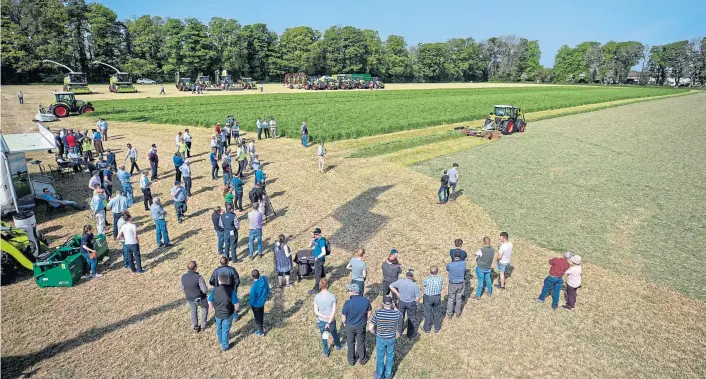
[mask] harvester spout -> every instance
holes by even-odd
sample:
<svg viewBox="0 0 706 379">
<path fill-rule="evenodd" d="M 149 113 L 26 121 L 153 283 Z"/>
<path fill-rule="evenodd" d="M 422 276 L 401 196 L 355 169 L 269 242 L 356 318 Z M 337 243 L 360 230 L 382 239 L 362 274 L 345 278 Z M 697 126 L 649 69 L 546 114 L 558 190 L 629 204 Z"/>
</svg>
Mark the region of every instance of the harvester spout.
<svg viewBox="0 0 706 379">
<path fill-rule="evenodd" d="M 55 61 L 45 59 L 41 61 L 44 63 L 52 63 L 58 65 L 67 69 L 70 73 L 74 73 L 74 71 L 70 68 L 67 66 L 62 64 Z"/>
<path fill-rule="evenodd" d="M 121 72 L 116 68 L 112 66 L 102 62 L 98 61 L 95 61 L 92 63 L 96 64 L 100 64 L 108 67 L 116 71 L 116 73 L 120 74 Z"/>
</svg>

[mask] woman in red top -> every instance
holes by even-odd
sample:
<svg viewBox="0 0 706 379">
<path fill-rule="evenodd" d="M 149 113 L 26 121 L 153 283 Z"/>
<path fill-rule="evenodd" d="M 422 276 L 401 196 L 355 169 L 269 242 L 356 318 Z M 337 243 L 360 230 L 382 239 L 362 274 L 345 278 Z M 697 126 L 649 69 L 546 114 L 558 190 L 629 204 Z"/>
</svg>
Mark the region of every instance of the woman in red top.
<svg viewBox="0 0 706 379">
<path fill-rule="evenodd" d="M 69 146 L 69 150 L 74 153 L 77 153 L 77 141 L 75 133 L 71 130 L 70 132 L 66 138 L 68 146 Z"/>
</svg>

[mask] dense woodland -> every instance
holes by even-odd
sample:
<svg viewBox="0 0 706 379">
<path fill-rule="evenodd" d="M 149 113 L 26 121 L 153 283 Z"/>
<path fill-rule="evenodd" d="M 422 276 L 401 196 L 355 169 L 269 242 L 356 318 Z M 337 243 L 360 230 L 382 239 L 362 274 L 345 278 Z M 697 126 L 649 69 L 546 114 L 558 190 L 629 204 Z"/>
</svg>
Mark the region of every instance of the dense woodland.
<svg viewBox="0 0 706 379">
<path fill-rule="evenodd" d="M 630 68 L 641 63 L 645 73 L 643 83 L 663 84 L 668 77 L 689 77 L 692 83 L 706 83 L 706 38 L 651 47 L 634 41 L 620 42 L 585 42 L 573 48 L 564 46 L 557 52 L 554 69 L 540 66 L 541 52 L 539 42 L 515 36 L 498 36 L 481 42 L 471 38 L 456 38 L 443 42 L 408 45 L 403 36 L 391 35 L 383 41 L 377 31 L 349 26 L 333 26 L 323 32 L 304 26 L 289 28 L 279 35 L 264 24 L 241 25 L 237 20 L 215 17 L 206 24 L 194 18 L 178 19 L 147 15 L 121 21 L 109 7 L 96 3 L 86 4 L 84 0 L 3 0 L 1 12 L 2 83 L 60 82 L 64 69 L 41 63 L 41 59 L 51 59 L 65 64 L 74 70 L 88 73 L 89 82 L 106 82 L 110 72 L 107 67 L 90 64 L 97 60 L 111 64 L 137 77 L 173 81 L 177 72 L 184 76 L 194 76 L 199 73 L 213 76 L 215 70 L 227 70 L 235 77 L 251 77 L 257 80 L 281 81 L 286 72 L 304 72 L 311 75 L 347 73 L 369 73 L 388 82 L 518 81 L 626 83 Z"/>
</svg>

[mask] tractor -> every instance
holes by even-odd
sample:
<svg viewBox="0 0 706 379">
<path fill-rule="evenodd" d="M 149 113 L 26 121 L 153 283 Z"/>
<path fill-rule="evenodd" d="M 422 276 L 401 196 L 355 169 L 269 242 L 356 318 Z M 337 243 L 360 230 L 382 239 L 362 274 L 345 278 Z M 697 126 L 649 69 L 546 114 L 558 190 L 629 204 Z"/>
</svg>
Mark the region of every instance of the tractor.
<svg viewBox="0 0 706 379">
<path fill-rule="evenodd" d="M 128 73 L 119 71 L 118 69 L 112 66 L 102 62 L 96 61 L 92 63 L 103 65 L 112 69 L 116 71 L 110 78 L 109 91 L 115 93 L 136 93 L 137 89 L 133 85 L 132 79 Z"/>
<path fill-rule="evenodd" d="M 241 80 L 243 83 L 245 89 L 257 89 L 257 83 L 251 78 L 241 78 Z"/>
<path fill-rule="evenodd" d="M 76 99 L 74 93 L 70 92 L 55 92 L 55 102 L 49 105 L 49 112 L 56 116 L 58 118 L 66 117 L 73 113 L 81 114 L 86 113 L 93 112 L 94 108 L 91 102 Z"/>
<path fill-rule="evenodd" d="M 371 80 L 373 84 L 373 88 L 380 89 L 384 89 L 385 87 L 384 83 L 377 77 L 372 77 Z"/>
<path fill-rule="evenodd" d="M 516 132 L 525 132 L 526 123 L 524 114 L 521 108 L 515 107 L 511 105 L 494 105 L 494 112 L 489 114 L 484 123 L 484 129 L 488 131 L 496 130 L 507 135 Z"/>
<path fill-rule="evenodd" d="M 176 86 L 179 91 L 190 91 L 192 88 L 193 84 L 191 78 L 185 77 L 178 79 Z"/>
<path fill-rule="evenodd" d="M 42 60 L 42 62 L 55 64 L 65 68 L 69 71 L 64 78 L 63 83 L 63 91 L 67 91 L 73 92 L 79 94 L 90 94 L 92 93 L 90 89 L 87 85 L 87 81 L 86 74 L 79 72 L 75 72 L 67 66 L 54 61 L 48 60 Z"/>
<path fill-rule="evenodd" d="M 217 91 L 222 89 L 213 82 L 212 81 L 210 76 L 206 75 L 199 74 L 197 77 L 196 84 L 200 85 L 204 91 Z"/>
</svg>

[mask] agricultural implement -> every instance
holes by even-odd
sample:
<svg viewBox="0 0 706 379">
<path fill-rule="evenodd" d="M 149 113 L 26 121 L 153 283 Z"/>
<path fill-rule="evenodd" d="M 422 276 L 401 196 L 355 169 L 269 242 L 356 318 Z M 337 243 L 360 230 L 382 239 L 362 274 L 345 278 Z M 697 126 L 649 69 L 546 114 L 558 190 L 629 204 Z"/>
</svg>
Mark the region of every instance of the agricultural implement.
<svg viewBox="0 0 706 379">
<path fill-rule="evenodd" d="M 486 131 L 498 131 L 503 134 L 508 135 L 517 132 L 524 132 L 526 127 L 526 120 L 521 108 L 518 108 L 511 105 L 494 105 L 494 112 L 488 115 L 485 121 L 483 129 Z"/>
<path fill-rule="evenodd" d="M 87 85 L 87 81 L 86 74 L 79 72 L 75 72 L 69 67 L 54 61 L 50 60 L 42 60 L 42 62 L 47 63 L 52 63 L 67 69 L 69 71 L 64 78 L 63 83 L 63 91 L 68 92 L 68 91 L 73 92 L 79 94 L 90 94 L 92 93 L 90 89 Z"/>
<path fill-rule="evenodd" d="M 122 72 L 116 68 L 103 62 L 95 61 L 92 63 L 103 65 L 110 68 L 116 72 L 110 77 L 109 91 L 115 93 L 136 93 L 137 89 L 133 85 L 132 79 L 128 73 Z"/>
<path fill-rule="evenodd" d="M 198 74 L 196 81 L 196 84 L 201 86 L 204 90 L 209 91 L 218 91 L 223 90 L 213 82 L 211 81 L 211 77 L 207 75 Z"/>
<path fill-rule="evenodd" d="M 223 70 L 219 73 L 217 69 L 215 72 L 216 74 L 215 78 L 216 80 L 216 84 L 220 89 L 225 90 L 241 90 L 244 88 L 239 88 L 233 81 L 232 76 L 228 74 L 227 70 Z"/>
<path fill-rule="evenodd" d="M 94 108 L 91 102 L 76 99 L 73 92 L 55 92 L 55 102 L 49 106 L 49 112 L 58 118 L 66 117 L 73 113 L 81 114 L 86 113 L 93 112 Z"/>
<path fill-rule="evenodd" d="M 257 83 L 251 78 L 241 78 L 241 82 L 244 89 L 257 89 Z"/>
<path fill-rule="evenodd" d="M 298 73 L 289 73 L 285 74 L 284 79 L 284 85 L 291 89 L 300 89 L 304 88 L 307 82 L 307 78 L 305 73 L 300 72 Z"/>
<path fill-rule="evenodd" d="M 179 78 L 177 81 L 176 86 L 179 91 L 190 91 L 192 88 L 193 84 L 191 78 L 185 77 L 183 78 Z"/>
</svg>

